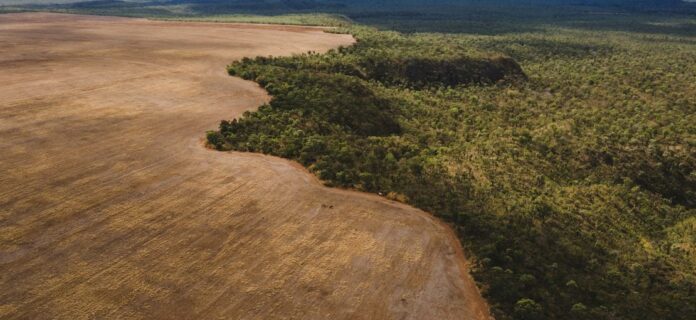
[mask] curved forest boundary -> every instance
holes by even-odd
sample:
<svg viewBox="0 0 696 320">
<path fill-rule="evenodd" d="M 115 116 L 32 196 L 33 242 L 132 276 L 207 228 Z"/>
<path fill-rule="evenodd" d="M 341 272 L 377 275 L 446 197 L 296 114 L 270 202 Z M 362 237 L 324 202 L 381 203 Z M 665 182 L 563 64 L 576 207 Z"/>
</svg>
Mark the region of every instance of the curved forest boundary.
<svg viewBox="0 0 696 320">
<path fill-rule="evenodd" d="M 0 240 L 0 319 L 76 319 L 80 318 L 179 319 L 488 319 L 488 308 L 469 276 L 459 247 L 448 228 L 424 212 L 374 196 L 322 187 L 304 170 L 284 159 L 245 153 L 217 153 L 202 147 L 202 133 L 216 126 L 222 115 L 236 117 L 270 100 L 266 92 L 254 83 L 227 76 L 225 64 L 249 56 L 279 56 L 326 50 L 354 43 L 352 36 L 326 33 L 317 28 L 255 25 L 163 22 L 138 19 L 34 13 L 0 15 Z"/>
<path fill-rule="evenodd" d="M 516 25 L 492 36 L 477 34 L 478 12 L 466 12 L 458 20 L 454 11 L 439 21 L 437 12 L 425 11 L 402 17 L 383 12 L 371 15 L 372 22 L 400 30 L 447 30 L 443 33 L 404 34 L 354 26 L 347 28 L 359 40 L 355 46 L 327 52 L 289 57 L 243 59 L 229 66 L 229 73 L 257 82 L 271 93 L 273 100 L 239 119 L 221 122 L 219 130 L 208 132 L 208 143 L 219 149 L 259 152 L 295 159 L 328 184 L 377 193 L 430 211 L 454 225 L 469 255 L 476 260 L 474 273 L 497 319 L 691 319 L 696 313 L 696 252 L 694 248 L 696 213 L 696 125 L 696 42 L 693 22 L 686 17 L 613 14 L 594 16 L 573 10 L 554 19 L 556 11 L 535 7 L 535 16 L 527 22 L 514 10 L 497 9 L 484 12 L 492 31 L 509 16 L 517 17 Z M 500 52 L 511 58 L 490 58 Z"/>
</svg>

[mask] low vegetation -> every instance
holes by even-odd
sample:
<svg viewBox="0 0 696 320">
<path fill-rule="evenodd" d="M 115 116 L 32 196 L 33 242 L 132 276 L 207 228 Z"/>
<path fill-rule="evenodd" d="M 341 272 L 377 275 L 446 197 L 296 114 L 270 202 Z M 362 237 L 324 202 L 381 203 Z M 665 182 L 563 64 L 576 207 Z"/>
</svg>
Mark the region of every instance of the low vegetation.
<svg viewBox="0 0 696 320">
<path fill-rule="evenodd" d="M 696 203 L 696 39 L 683 35 L 683 21 L 658 21 L 676 26 L 674 33 L 609 31 L 604 24 L 597 28 L 544 25 L 533 32 L 508 33 L 491 36 L 459 34 L 403 34 L 358 27 L 348 29 L 360 40 L 357 45 L 324 54 L 310 53 L 289 58 L 256 58 L 234 62 L 228 72 L 259 83 L 273 95 L 273 101 L 238 119 L 222 122 L 219 131 L 208 132 L 208 142 L 218 149 L 269 153 L 299 161 L 328 184 L 379 193 L 430 211 L 454 225 L 476 265 L 475 274 L 498 319 L 691 319 L 696 313 L 696 257 L 694 249 Z M 497 52 L 507 55 L 491 59 Z"/>
<path fill-rule="evenodd" d="M 351 24 L 350 19 L 345 16 L 336 14 L 324 14 L 318 13 L 314 14 L 300 13 L 294 14 L 267 15 L 251 14 L 228 14 L 216 15 L 194 16 L 175 16 L 161 18 L 165 20 L 184 21 L 219 22 L 228 23 L 232 22 L 237 23 L 250 23 L 273 24 L 299 25 L 314 26 L 322 26 L 345 27 Z"/>
</svg>

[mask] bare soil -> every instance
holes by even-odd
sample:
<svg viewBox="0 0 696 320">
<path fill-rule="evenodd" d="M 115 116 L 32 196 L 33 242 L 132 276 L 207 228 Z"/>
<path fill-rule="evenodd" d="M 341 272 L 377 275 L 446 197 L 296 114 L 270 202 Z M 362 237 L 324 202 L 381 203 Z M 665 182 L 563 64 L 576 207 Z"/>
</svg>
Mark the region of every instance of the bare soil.
<svg viewBox="0 0 696 320">
<path fill-rule="evenodd" d="M 204 131 L 215 128 L 222 118 L 230 119 L 269 100 L 266 92 L 253 83 L 226 76 L 225 64 L 245 56 L 276 55 L 325 50 L 354 42 L 350 36 L 324 33 L 318 28 L 232 24 L 159 22 L 137 19 L 35 13 L 0 15 L 0 319 L 488 319 L 488 309 L 468 274 L 460 246 L 449 229 L 425 212 L 372 195 L 323 187 L 307 171 L 286 160 L 255 154 L 214 152 L 202 147 Z"/>
</svg>

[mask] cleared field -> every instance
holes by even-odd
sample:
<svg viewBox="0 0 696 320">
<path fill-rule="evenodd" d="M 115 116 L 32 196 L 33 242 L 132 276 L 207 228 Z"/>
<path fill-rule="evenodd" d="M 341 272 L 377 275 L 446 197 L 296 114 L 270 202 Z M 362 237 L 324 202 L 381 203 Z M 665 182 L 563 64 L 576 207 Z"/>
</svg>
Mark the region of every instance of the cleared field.
<svg viewBox="0 0 696 320">
<path fill-rule="evenodd" d="M 301 27 L 163 22 L 132 19 L 48 14 L 14 14 L 0 17 L 0 319 L 192 319 L 488 319 L 488 310 L 469 275 L 459 246 L 449 229 L 422 211 L 374 196 L 323 187 L 308 172 L 288 161 L 263 155 L 208 151 L 201 143 L 205 130 L 214 129 L 222 118 L 229 119 L 270 99 L 256 84 L 227 76 L 224 65 L 244 56 L 293 54 L 309 50 L 322 51 L 353 42 L 350 36 L 323 33 L 320 29 Z"/>
</svg>

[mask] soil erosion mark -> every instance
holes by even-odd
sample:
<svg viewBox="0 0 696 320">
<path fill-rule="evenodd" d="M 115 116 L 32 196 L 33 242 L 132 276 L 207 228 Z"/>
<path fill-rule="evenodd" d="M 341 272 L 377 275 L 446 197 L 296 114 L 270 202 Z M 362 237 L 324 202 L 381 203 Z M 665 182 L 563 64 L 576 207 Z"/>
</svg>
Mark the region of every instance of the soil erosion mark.
<svg viewBox="0 0 696 320">
<path fill-rule="evenodd" d="M 0 319 L 193 319 L 488 319 L 487 307 L 468 275 L 460 248 L 448 228 L 424 212 L 374 196 L 322 187 L 309 173 L 286 160 L 253 154 L 211 152 L 201 146 L 201 136 L 220 121 L 253 109 L 270 99 L 258 85 L 225 75 L 225 64 L 245 56 L 276 55 L 325 50 L 354 42 L 350 36 L 324 33 L 319 28 L 258 25 L 162 22 L 122 18 L 33 13 L 0 15 L 0 220 Z"/>
</svg>

